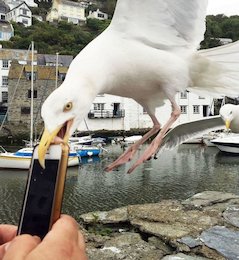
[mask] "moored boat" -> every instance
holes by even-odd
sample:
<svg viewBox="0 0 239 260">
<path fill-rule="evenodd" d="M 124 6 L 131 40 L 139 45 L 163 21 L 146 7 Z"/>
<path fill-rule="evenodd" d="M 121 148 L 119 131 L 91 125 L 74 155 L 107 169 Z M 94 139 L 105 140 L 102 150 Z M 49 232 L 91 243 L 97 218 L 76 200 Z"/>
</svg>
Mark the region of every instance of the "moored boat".
<svg viewBox="0 0 239 260">
<path fill-rule="evenodd" d="M 21 149 L 16 152 L 7 152 L 5 149 L 4 151 L 0 153 L 0 168 L 19 169 L 29 169 L 33 152 L 33 148 L 31 147 L 26 147 Z M 79 158 L 78 154 L 74 151 L 70 151 L 69 156 L 68 163 L 68 167 L 75 166 L 79 165 Z"/>
<path fill-rule="evenodd" d="M 239 154 L 239 134 L 235 134 L 231 133 L 224 137 L 222 137 L 211 140 L 211 142 L 217 146 L 220 151 L 229 153 L 238 154 Z"/>
</svg>

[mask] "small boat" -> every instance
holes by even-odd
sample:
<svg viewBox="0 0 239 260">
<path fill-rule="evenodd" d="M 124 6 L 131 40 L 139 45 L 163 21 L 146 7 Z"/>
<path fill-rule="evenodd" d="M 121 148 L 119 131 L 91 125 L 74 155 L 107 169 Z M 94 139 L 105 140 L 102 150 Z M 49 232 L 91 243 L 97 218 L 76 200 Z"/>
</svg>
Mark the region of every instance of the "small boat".
<svg viewBox="0 0 239 260">
<path fill-rule="evenodd" d="M 123 147 L 128 146 L 128 145 L 136 143 L 136 142 L 142 138 L 142 135 L 135 135 L 131 136 L 122 138 L 124 139 L 119 140 L 120 145 Z"/>
<path fill-rule="evenodd" d="M 83 157 L 87 157 L 96 156 L 100 155 L 101 149 L 100 147 L 96 146 L 87 145 L 75 144 L 70 144 L 71 150 L 75 151 L 76 152 L 78 156 Z"/>
<path fill-rule="evenodd" d="M 235 134 L 231 133 L 232 134 L 227 134 L 227 136 L 221 137 L 211 140 L 211 142 L 217 146 L 220 151 L 228 153 L 239 154 L 239 134 Z"/>
<path fill-rule="evenodd" d="M 8 152 L 3 148 L 1 147 L 3 151 L 0 154 L 0 168 L 19 169 L 29 169 L 33 152 L 33 148 L 31 147 L 26 147 L 21 149 L 16 152 Z M 69 156 L 68 163 L 68 167 L 75 166 L 79 165 L 79 155 L 74 151 L 70 151 Z"/>
<path fill-rule="evenodd" d="M 70 137 L 69 139 L 69 143 L 73 143 L 85 145 L 91 145 L 93 141 L 93 137 L 92 139 L 91 135 L 87 135 L 89 136 L 77 137 Z"/>
</svg>

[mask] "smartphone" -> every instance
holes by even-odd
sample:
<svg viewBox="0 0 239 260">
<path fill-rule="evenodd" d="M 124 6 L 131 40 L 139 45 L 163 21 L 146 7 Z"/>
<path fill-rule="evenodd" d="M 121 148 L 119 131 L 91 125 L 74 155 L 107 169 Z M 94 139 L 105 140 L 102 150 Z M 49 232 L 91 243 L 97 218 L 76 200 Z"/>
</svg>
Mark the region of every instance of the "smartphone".
<svg viewBox="0 0 239 260">
<path fill-rule="evenodd" d="M 56 145 L 51 145 L 48 150 L 45 161 L 45 169 L 42 168 L 38 160 L 38 146 L 35 147 L 33 154 L 26 187 L 17 234 L 27 234 L 36 235 L 43 239 L 50 229 L 55 221 L 60 217 L 65 180 L 68 160 L 69 148 L 67 144 L 60 144 Z"/>
</svg>

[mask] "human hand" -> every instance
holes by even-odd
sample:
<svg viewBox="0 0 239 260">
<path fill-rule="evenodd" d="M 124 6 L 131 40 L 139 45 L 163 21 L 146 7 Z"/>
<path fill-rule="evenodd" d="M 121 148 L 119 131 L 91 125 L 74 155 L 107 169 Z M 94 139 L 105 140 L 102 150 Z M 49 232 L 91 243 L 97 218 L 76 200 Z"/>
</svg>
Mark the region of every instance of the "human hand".
<svg viewBox="0 0 239 260">
<path fill-rule="evenodd" d="M 3 252 L 4 255 L 3 260 L 27 260 L 42 260 L 40 259 L 49 260 L 55 259 L 78 260 L 87 260 L 85 249 L 85 245 L 83 236 L 78 230 L 77 222 L 73 218 L 69 216 L 63 215 L 53 226 L 52 228 L 42 241 L 38 237 L 25 234 L 24 235 L 16 236 L 8 245 L 4 247 Z M 6 241 L 8 238 L 6 236 Z"/>
<path fill-rule="evenodd" d="M 16 236 L 17 228 L 16 226 L 12 225 L 0 225 L 0 259 L 2 259 L 5 252 L 5 247 L 8 243 L 9 242 Z"/>
</svg>

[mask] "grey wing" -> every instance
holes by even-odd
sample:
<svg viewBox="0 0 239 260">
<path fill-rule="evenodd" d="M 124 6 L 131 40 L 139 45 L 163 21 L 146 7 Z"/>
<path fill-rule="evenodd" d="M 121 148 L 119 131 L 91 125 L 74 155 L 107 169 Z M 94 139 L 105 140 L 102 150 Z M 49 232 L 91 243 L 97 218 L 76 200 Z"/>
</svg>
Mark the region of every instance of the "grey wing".
<svg viewBox="0 0 239 260">
<path fill-rule="evenodd" d="M 199 137 L 208 132 L 223 129 L 225 125 L 223 121 L 220 116 L 213 116 L 207 118 L 183 124 L 177 126 L 171 130 L 164 136 L 162 144 L 159 149 L 158 152 L 159 153 L 166 149 L 173 149 L 173 148 L 194 137 Z"/>
</svg>

